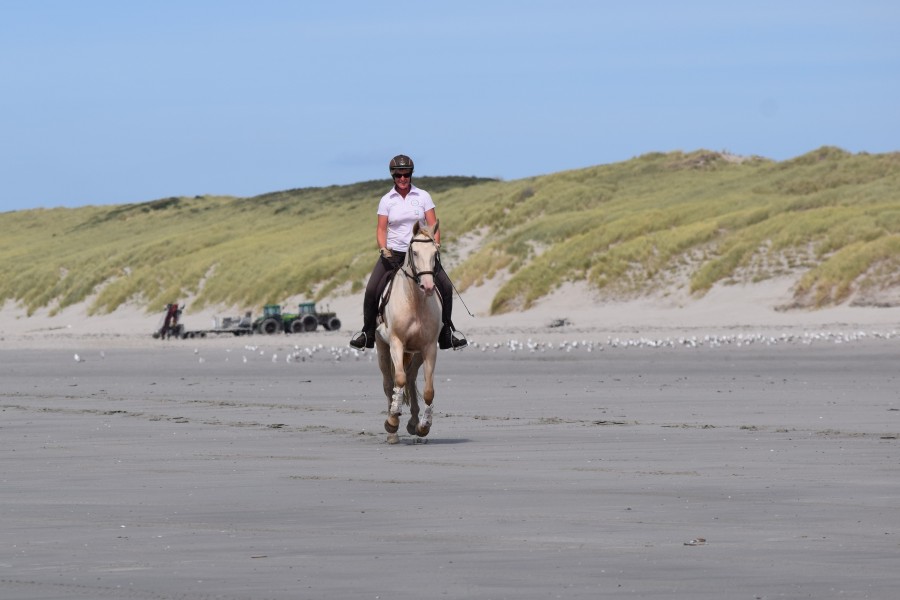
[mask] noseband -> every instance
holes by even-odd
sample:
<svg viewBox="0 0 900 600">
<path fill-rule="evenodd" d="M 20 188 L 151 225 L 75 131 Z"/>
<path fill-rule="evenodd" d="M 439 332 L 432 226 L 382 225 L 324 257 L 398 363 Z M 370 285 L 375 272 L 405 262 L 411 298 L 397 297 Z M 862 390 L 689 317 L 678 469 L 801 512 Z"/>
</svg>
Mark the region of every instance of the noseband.
<svg viewBox="0 0 900 600">
<path fill-rule="evenodd" d="M 401 269 L 407 277 L 415 281 L 417 285 L 420 284 L 420 278 L 425 275 L 435 276 L 435 270 L 425 271 L 418 271 L 413 260 L 413 253 L 410 247 L 407 258 L 408 266 L 412 274 L 407 273 L 405 269 Z M 413 238 L 410 242 L 410 246 L 415 243 L 430 243 L 435 244 L 434 240 L 430 238 Z M 437 251 L 435 255 L 435 264 L 439 264 L 439 251 Z"/>
</svg>

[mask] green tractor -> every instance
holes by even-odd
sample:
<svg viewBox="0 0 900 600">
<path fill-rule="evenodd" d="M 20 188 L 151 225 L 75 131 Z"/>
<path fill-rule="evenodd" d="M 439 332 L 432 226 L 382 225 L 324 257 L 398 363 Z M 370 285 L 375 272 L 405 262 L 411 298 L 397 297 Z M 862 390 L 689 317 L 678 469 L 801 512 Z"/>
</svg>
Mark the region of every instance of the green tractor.
<svg viewBox="0 0 900 600">
<path fill-rule="evenodd" d="M 263 315 L 255 320 L 252 327 L 254 333 L 268 334 L 269 335 L 285 331 L 284 319 L 282 314 L 280 305 L 272 304 L 264 305 Z"/>
<path fill-rule="evenodd" d="M 337 317 L 335 312 L 317 312 L 315 303 L 313 302 L 299 303 L 299 309 L 301 313 L 315 316 L 319 325 L 329 331 L 336 331 L 340 329 L 341 325 L 341 321 Z"/>
<path fill-rule="evenodd" d="M 336 331 L 340 329 L 341 323 L 334 312 L 317 312 L 315 302 L 303 302 L 298 304 L 298 312 L 295 314 L 284 314 L 285 331 L 290 333 L 311 332 L 315 331 L 319 325 L 330 331 Z"/>
<path fill-rule="evenodd" d="M 317 312 L 315 302 L 305 302 L 298 304 L 298 313 L 282 313 L 280 305 L 265 305 L 263 311 L 263 316 L 257 319 L 252 326 L 255 333 L 272 334 L 282 332 L 291 333 L 314 332 L 320 324 L 325 330 L 336 331 L 340 329 L 341 323 L 334 312 Z"/>
</svg>

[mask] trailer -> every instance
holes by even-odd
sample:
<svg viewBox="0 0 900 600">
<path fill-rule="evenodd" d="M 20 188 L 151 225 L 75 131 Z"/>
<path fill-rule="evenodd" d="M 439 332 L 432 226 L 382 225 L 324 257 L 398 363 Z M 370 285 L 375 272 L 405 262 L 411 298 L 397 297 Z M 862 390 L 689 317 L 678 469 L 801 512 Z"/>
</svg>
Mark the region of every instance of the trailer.
<svg viewBox="0 0 900 600">
<path fill-rule="evenodd" d="M 252 312 L 247 311 L 243 317 L 225 317 L 220 321 L 216 319 L 212 328 L 206 329 L 187 329 L 180 321 L 183 309 L 184 308 L 175 303 L 167 305 L 162 325 L 155 330 L 151 336 L 155 339 L 167 339 L 173 337 L 177 339 L 204 338 L 208 335 L 229 334 L 236 336 L 252 334 Z"/>
<path fill-rule="evenodd" d="M 182 334 L 182 339 L 185 339 L 198 337 L 203 338 L 209 335 L 232 335 L 237 336 L 253 334 L 252 319 L 252 311 L 247 311 L 243 317 L 225 317 L 220 321 L 217 317 L 214 321 L 213 327 L 209 329 L 191 330 L 185 330 Z"/>
</svg>

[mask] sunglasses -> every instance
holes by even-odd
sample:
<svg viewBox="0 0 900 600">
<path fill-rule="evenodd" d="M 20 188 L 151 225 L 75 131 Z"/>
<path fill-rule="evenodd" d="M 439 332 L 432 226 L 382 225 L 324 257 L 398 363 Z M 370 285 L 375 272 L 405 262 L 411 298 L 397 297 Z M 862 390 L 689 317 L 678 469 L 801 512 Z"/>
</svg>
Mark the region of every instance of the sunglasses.
<svg viewBox="0 0 900 600">
<path fill-rule="evenodd" d="M 398 173 L 400 172 L 396 172 L 392 174 L 393 178 L 397 179 L 405 177 L 406 178 L 411 178 L 412 173 L 410 172 Z"/>
</svg>

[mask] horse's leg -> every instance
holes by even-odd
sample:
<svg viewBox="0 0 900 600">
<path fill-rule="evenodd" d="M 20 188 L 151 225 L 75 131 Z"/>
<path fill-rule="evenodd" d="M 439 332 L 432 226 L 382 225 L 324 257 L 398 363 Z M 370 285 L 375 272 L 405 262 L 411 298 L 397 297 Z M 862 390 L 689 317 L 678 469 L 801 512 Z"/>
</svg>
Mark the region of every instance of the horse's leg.
<svg viewBox="0 0 900 600">
<path fill-rule="evenodd" d="M 388 357 L 392 368 L 393 386 L 390 393 L 388 415 L 384 425 L 386 430 L 389 434 L 388 443 L 396 443 L 398 439 L 396 433 L 399 427 L 399 417 L 402 413 L 402 406 L 404 399 L 404 388 L 406 381 L 404 366 L 404 350 L 402 342 L 394 336 L 390 341 L 390 351 Z M 387 382 L 385 382 L 385 391 L 387 392 Z"/>
<path fill-rule="evenodd" d="M 433 377 L 436 363 L 437 351 L 437 344 L 429 344 L 422 352 L 422 362 L 424 366 L 424 378 L 425 388 L 423 393 L 423 397 L 425 404 L 424 414 L 417 428 L 417 435 L 421 437 L 427 436 L 431 429 L 433 408 L 432 405 L 435 393 Z"/>
<path fill-rule="evenodd" d="M 389 345 L 377 338 L 376 343 L 378 350 L 378 357 L 379 367 L 383 376 L 383 388 L 388 404 L 388 419 L 385 420 L 384 425 L 385 430 L 389 433 L 388 440 L 389 443 L 396 443 L 397 439 L 396 433 L 399 427 L 399 419 L 394 415 L 392 424 L 391 408 L 394 392 L 394 378 L 392 367 L 393 367 Z"/>
<path fill-rule="evenodd" d="M 406 395 L 409 400 L 411 416 L 407 424 L 407 430 L 410 435 L 417 435 L 417 427 L 419 423 L 419 419 L 420 409 L 418 401 L 418 390 L 416 384 L 417 375 L 422 363 L 421 353 L 416 353 L 411 356 L 406 368 L 406 375 L 407 379 L 406 388 Z"/>
</svg>

